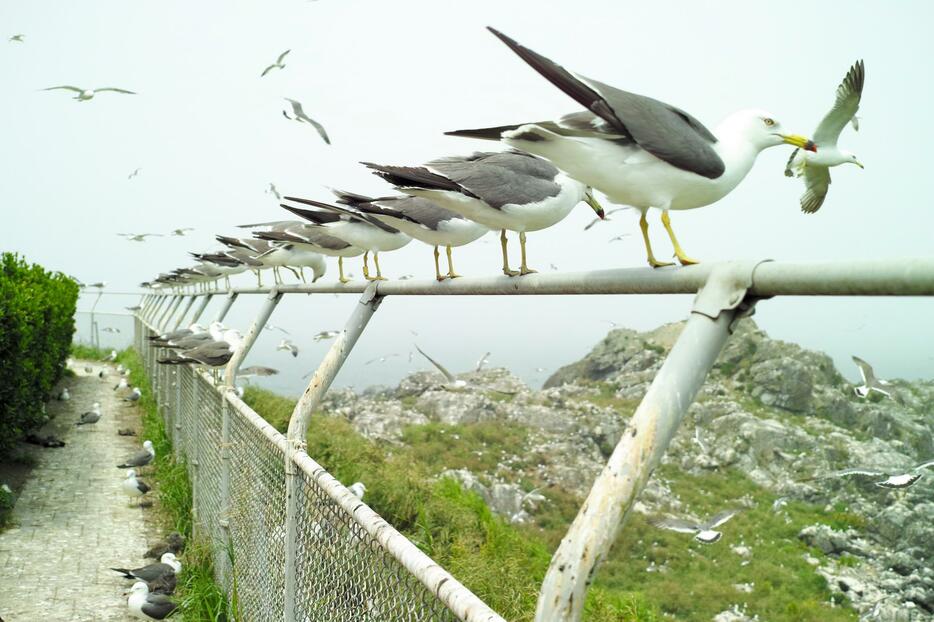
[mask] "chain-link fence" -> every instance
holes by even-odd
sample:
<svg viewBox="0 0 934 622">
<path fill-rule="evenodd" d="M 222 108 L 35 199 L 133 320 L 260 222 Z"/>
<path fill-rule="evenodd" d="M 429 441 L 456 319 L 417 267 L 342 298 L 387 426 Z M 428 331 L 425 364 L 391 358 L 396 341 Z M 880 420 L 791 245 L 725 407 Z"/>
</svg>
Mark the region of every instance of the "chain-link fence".
<svg viewBox="0 0 934 622">
<path fill-rule="evenodd" d="M 213 543 L 216 578 L 227 593 L 233 619 L 241 622 L 282 620 L 302 622 L 412 622 L 434 621 L 503 622 L 498 616 L 302 452 L 291 460 L 293 474 L 286 472 L 287 439 L 256 414 L 232 392 L 217 384 L 212 374 L 186 366 L 157 364 L 166 351 L 152 346 L 147 338 L 155 333 L 140 319 L 136 318 L 135 344 L 143 359 L 158 404 L 178 456 L 186 461 L 193 487 L 194 519 L 197 534 Z M 296 510 L 291 526 L 287 520 L 287 480 L 291 477 Z"/>
</svg>

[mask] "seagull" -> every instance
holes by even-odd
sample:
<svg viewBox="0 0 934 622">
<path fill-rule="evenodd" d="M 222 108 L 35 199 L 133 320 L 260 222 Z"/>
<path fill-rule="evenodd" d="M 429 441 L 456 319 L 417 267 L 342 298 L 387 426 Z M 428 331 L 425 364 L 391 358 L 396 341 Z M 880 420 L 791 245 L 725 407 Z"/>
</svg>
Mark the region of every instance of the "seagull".
<svg viewBox="0 0 934 622">
<path fill-rule="evenodd" d="M 900 489 L 912 486 L 923 476 L 923 470 L 934 466 L 934 458 L 918 464 L 904 472 L 895 472 L 873 468 L 857 467 L 849 468 L 834 472 L 820 478 L 825 479 L 831 477 L 863 476 L 876 478 L 881 477 L 886 479 L 874 482 L 875 485 L 883 488 Z"/>
<path fill-rule="evenodd" d="M 90 284 L 86 285 L 86 287 L 91 288 L 96 288 L 101 289 L 105 287 L 106 287 L 107 282 L 97 282 Z"/>
<path fill-rule="evenodd" d="M 675 518 L 660 518 L 649 521 L 653 526 L 678 532 L 694 534 L 695 541 L 705 544 L 711 544 L 717 542 L 722 537 L 722 533 L 714 528 L 724 524 L 740 511 L 736 509 L 731 509 L 719 513 L 710 518 L 707 522 L 702 523 Z"/>
<path fill-rule="evenodd" d="M 299 352 L 299 348 L 288 339 L 282 339 L 275 349 L 278 351 L 287 351 L 291 353 L 293 357 L 297 357 Z"/>
<path fill-rule="evenodd" d="M 141 170 L 141 168 L 137 167 L 132 173 L 128 175 L 127 179 L 129 180 L 137 176 Z"/>
<path fill-rule="evenodd" d="M 378 257 L 379 252 L 386 252 L 396 250 L 408 244 L 412 238 L 408 235 L 370 215 L 351 209 L 311 200 L 294 197 L 285 197 L 286 201 L 291 201 L 320 208 L 316 210 L 303 209 L 282 204 L 285 209 L 313 223 L 326 233 L 364 251 L 363 256 L 363 271 L 365 280 L 386 280 L 382 275 Z M 374 256 L 374 262 L 377 272 L 375 277 L 369 276 L 368 255 L 371 251 Z"/>
<path fill-rule="evenodd" d="M 58 394 L 57 399 L 61 401 L 67 401 L 71 399 L 71 396 L 69 391 L 67 387 L 66 387 Z"/>
<path fill-rule="evenodd" d="M 92 405 L 91 410 L 83 413 L 76 424 L 78 426 L 98 423 L 102 415 L 99 402 L 94 402 Z"/>
<path fill-rule="evenodd" d="M 270 182 L 268 185 L 268 188 L 265 193 L 274 195 L 277 201 L 281 201 L 282 199 L 281 195 L 278 191 L 274 183 Z"/>
<path fill-rule="evenodd" d="M 442 365 L 427 354 L 416 344 L 415 345 L 416 350 L 423 356 L 445 377 L 446 383 L 441 387 L 447 390 L 454 391 L 461 391 L 467 387 L 467 382 L 463 380 L 458 379 Z"/>
<path fill-rule="evenodd" d="M 138 499 L 151 490 L 151 487 L 141 480 L 137 479 L 135 470 L 131 469 L 126 473 L 126 477 L 121 484 L 121 490 L 123 493 L 131 498 L 136 498 Z"/>
<path fill-rule="evenodd" d="M 72 99 L 79 101 L 89 101 L 97 94 L 103 92 L 113 92 L 133 95 L 138 94 L 128 90 L 112 87 L 108 87 L 93 89 L 85 89 L 74 86 L 63 85 L 61 86 L 49 87 L 41 90 L 47 91 L 54 90 L 69 90 L 78 94 Z"/>
<path fill-rule="evenodd" d="M 108 356 L 103 359 L 101 359 L 105 362 L 110 362 L 115 361 L 117 357 L 117 353 L 116 350 L 111 350 L 111 351 L 108 355 Z"/>
<path fill-rule="evenodd" d="M 615 208 L 610 210 L 605 213 L 605 217 L 601 219 L 602 218 L 597 217 L 592 220 L 584 227 L 584 232 L 590 229 L 597 224 L 604 221 L 609 221 L 611 215 L 617 212 L 624 211 L 630 209 L 629 207 L 624 207 L 622 208 Z"/>
<path fill-rule="evenodd" d="M 129 241 L 136 241 L 141 242 L 145 241 L 145 237 L 163 237 L 162 234 L 152 233 L 132 234 L 134 233 L 119 233 L 116 235 L 124 237 Z"/>
<path fill-rule="evenodd" d="M 177 554 L 184 550 L 185 544 L 185 537 L 177 532 L 171 532 L 164 541 L 160 541 L 154 544 L 144 555 L 144 557 L 156 559 L 160 559 L 163 554 L 168 553 Z"/>
<path fill-rule="evenodd" d="M 281 327 L 275 325 L 269 324 L 265 325 L 265 329 L 270 330 L 276 330 L 282 332 L 283 334 L 290 335 L 289 331 Z"/>
<path fill-rule="evenodd" d="M 448 157 L 429 162 L 423 167 L 385 166 L 369 163 L 363 163 L 378 175 L 406 194 L 427 199 L 442 207 L 458 213 L 490 229 L 500 230 L 504 274 L 508 276 L 524 275 L 534 272 L 526 264 L 526 233 L 550 227 L 564 218 L 580 202 L 585 200 L 601 219 L 605 214 L 587 187 L 563 173 L 548 161 L 529 154 L 514 152 L 481 152 L 465 157 Z M 521 251 L 521 266 L 518 272 L 510 269 L 508 263 L 506 230 L 518 231 Z"/>
<path fill-rule="evenodd" d="M 630 236 L 630 234 L 622 234 L 614 237 L 609 240 L 609 242 L 620 241 Z"/>
<path fill-rule="evenodd" d="M 237 375 L 239 377 L 262 376 L 270 376 L 279 374 L 279 370 L 274 368 L 262 366 L 252 366 L 240 370 Z"/>
<path fill-rule="evenodd" d="M 254 234 L 260 241 L 293 243 L 323 255 L 338 257 L 339 282 L 346 283 L 351 279 L 345 277 L 343 267 L 343 258 L 358 256 L 366 252 L 341 239 L 327 234 L 320 228 L 308 225 L 299 224 L 276 230 L 256 232 Z"/>
<path fill-rule="evenodd" d="M 327 331 L 322 331 L 313 336 L 313 341 L 317 342 L 331 339 L 336 337 L 341 334 L 342 331 L 332 330 Z"/>
<path fill-rule="evenodd" d="M 150 594 L 148 584 L 144 582 L 136 582 L 130 590 L 127 605 L 130 612 L 135 618 L 146 620 L 164 620 L 177 609 L 177 605 L 169 597 L 163 594 Z"/>
<path fill-rule="evenodd" d="M 123 468 L 140 467 L 145 466 L 151 463 L 155 457 L 155 451 L 152 443 L 149 439 L 143 442 L 143 450 L 135 454 L 124 461 L 124 463 L 117 465 L 117 468 Z"/>
<path fill-rule="evenodd" d="M 476 372 L 480 372 L 486 364 L 491 353 L 487 351 L 477 362 L 475 369 Z"/>
<path fill-rule="evenodd" d="M 287 119 L 309 124 L 314 127 L 326 144 L 330 144 L 330 140 L 325 129 L 321 124 L 307 116 L 304 112 L 301 103 L 296 100 L 285 98 L 291 105 L 294 117 L 290 117 L 286 111 L 283 111 L 283 114 Z"/>
<path fill-rule="evenodd" d="M 282 62 L 286 56 L 290 53 L 290 49 L 285 51 L 280 54 L 275 62 L 264 69 L 260 77 L 265 77 L 271 70 L 276 69 L 284 69 L 286 65 Z"/>
<path fill-rule="evenodd" d="M 434 247 L 434 258 L 436 278 L 439 282 L 447 278 L 455 279 L 459 276 L 454 270 L 452 260 L 452 248 L 470 243 L 483 236 L 490 230 L 486 227 L 466 218 L 458 213 L 441 207 L 426 199 L 404 195 L 379 198 L 375 199 L 347 192 L 333 190 L 339 202 L 348 205 L 361 212 L 369 214 L 378 220 L 424 243 Z M 445 246 L 449 269 L 446 277 L 441 275 L 439 263 L 439 246 Z"/>
<path fill-rule="evenodd" d="M 194 231 L 194 228 L 190 227 L 185 227 L 183 228 L 178 228 L 174 229 L 170 232 L 172 236 L 180 237 L 185 236 L 187 232 Z"/>
<path fill-rule="evenodd" d="M 883 388 L 891 384 L 887 381 L 877 378 L 871 365 L 862 359 L 856 356 L 852 356 L 852 360 L 857 366 L 863 381 L 863 385 L 854 388 L 856 395 L 862 398 L 866 398 L 873 390 L 890 398 L 894 399 L 890 389 Z"/>
<path fill-rule="evenodd" d="M 842 131 L 848 123 L 852 123 L 858 132 L 858 122 L 855 114 L 858 110 L 865 78 L 864 62 L 860 59 L 851 67 L 836 91 L 836 99 L 833 107 L 824 117 L 814 132 L 813 139 L 817 147 L 817 153 L 809 153 L 796 149 L 789 158 L 785 170 L 785 176 L 803 176 L 806 189 L 800 200 L 801 211 L 810 215 L 820 209 L 827 195 L 831 181 L 829 168 L 844 164 L 852 164 L 864 168 L 854 153 L 837 148 L 837 142 Z"/>
<path fill-rule="evenodd" d="M 283 280 L 276 270 L 277 266 L 288 269 L 306 283 L 303 268 L 308 267 L 312 269 L 313 275 L 312 279 L 313 283 L 326 274 L 327 267 L 323 256 L 316 249 L 312 249 L 306 245 L 284 243 L 273 246 L 269 251 L 257 255 L 256 259 L 266 267 L 274 268 L 274 275 L 278 276 L 280 284 Z"/>
<path fill-rule="evenodd" d="M 131 402 L 138 402 L 142 396 L 142 392 L 138 387 L 134 387 L 132 393 L 128 396 L 124 398 L 124 401 Z"/>
<path fill-rule="evenodd" d="M 208 341 L 191 349 L 183 350 L 180 355 L 157 360 L 161 364 L 170 364 L 175 365 L 191 363 L 211 367 L 219 367 L 227 364 L 242 343 L 242 337 L 237 329 L 230 329 L 223 332 L 223 339 Z"/>
<path fill-rule="evenodd" d="M 347 488 L 352 493 L 358 498 L 362 500 L 364 495 L 366 491 L 366 487 L 363 483 L 358 481 Z"/>
<path fill-rule="evenodd" d="M 17 34 L 10 37 L 9 37 L 8 41 L 11 42 L 19 43 L 23 43 L 24 41 L 25 34 Z"/>
<path fill-rule="evenodd" d="M 112 327 L 104 327 L 101 332 L 114 333 L 119 333 L 121 332 L 118 328 Z"/>
<path fill-rule="evenodd" d="M 116 390 L 128 388 L 128 382 L 126 378 L 125 377 L 121 377 L 118 383 L 118 384 L 113 387 L 113 391 L 117 391 Z"/>
<path fill-rule="evenodd" d="M 135 306 L 125 307 L 126 310 L 133 312 L 138 311 L 142 309 L 142 305 L 133 305 Z"/>
<path fill-rule="evenodd" d="M 387 355 L 371 359 L 365 362 L 364 365 L 369 365 L 373 363 L 384 363 L 390 358 L 398 357 L 400 355 L 397 353 L 392 353 Z"/>
<path fill-rule="evenodd" d="M 508 145 L 548 159 L 567 174 L 606 195 L 611 202 L 640 209 L 640 222 L 649 264 L 654 267 L 670 265 L 656 260 L 649 241 L 646 213 L 652 207 L 662 210 L 662 222 L 671 239 L 678 260 L 683 264 L 697 263 L 680 248 L 670 224 L 668 211 L 702 207 L 718 201 L 734 189 L 751 169 L 759 152 L 767 148 L 785 143 L 811 151 L 816 151 L 815 144 L 803 136 L 786 133 L 772 114 L 759 110 L 743 110 L 730 116 L 712 132 L 687 112 L 657 100 L 618 89 L 567 70 L 494 29 L 488 29 L 534 69 L 588 110 L 567 115 L 558 120 L 479 129 L 447 132 L 451 135 L 504 141 Z"/>
<path fill-rule="evenodd" d="M 787 505 L 789 500 L 787 496 L 781 496 L 776 499 L 772 504 L 771 508 L 773 512 L 777 512 Z"/>
<path fill-rule="evenodd" d="M 127 579 L 137 579 L 148 582 L 156 580 L 167 574 L 178 574 L 181 570 L 182 564 L 177 559 L 174 553 L 168 552 L 162 555 L 159 562 L 133 569 L 117 568 L 109 568 L 112 570 L 121 574 Z"/>
</svg>

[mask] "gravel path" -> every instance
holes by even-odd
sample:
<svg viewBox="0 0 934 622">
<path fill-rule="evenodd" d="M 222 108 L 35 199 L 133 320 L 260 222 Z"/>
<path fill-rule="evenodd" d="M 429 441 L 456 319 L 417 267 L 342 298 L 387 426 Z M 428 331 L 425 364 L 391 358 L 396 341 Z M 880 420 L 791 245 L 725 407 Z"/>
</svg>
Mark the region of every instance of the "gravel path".
<svg viewBox="0 0 934 622">
<path fill-rule="evenodd" d="M 107 621 L 131 619 L 123 594 L 129 583 L 107 567 L 136 567 L 145 563 L 141 555 L 147 548 L 147 509 L 133 507 L 118 487 L 125 473 L 114 466 L 139 449 L 142 439 L 135 436 L 118 436 L 117 429 L 140 427 L 138 409 L 121 400 L 126 391 L 113 392 L 117 376 L 113 367 L 105 380 L 97 378 L 101 363 L 77 361 L 73 368 L 79 376 L 65 381 L 72 395 L 71 401 L 49 403 L 49 412 L 59 424 L 55 433 L 66 442 L 65 448 L 40 450 L 39 462 L 22 491 L 13 512 L 14 527 L 0 534 L 0 617 L 7 622 Z M 78 427 L 71 424 L 96 401 L 101 403 L 103 418 L 95 425 Z M 86 365 L 94 367 L 91 375 L 83 372 Z"/>
</svg>

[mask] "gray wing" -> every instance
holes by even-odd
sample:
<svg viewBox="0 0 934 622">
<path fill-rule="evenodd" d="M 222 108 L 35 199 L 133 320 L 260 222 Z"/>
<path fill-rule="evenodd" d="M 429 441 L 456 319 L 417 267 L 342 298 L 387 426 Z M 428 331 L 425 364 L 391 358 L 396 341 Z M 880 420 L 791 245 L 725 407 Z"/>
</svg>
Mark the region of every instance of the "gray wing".
<svg viewBox="0 0 934 622">
<path fill-rule="evenodd" d="M 125 461 L 124 464 L 131 466 L 144 466 L 148 464 L 152 459 L 152 455 L 148 451 L 144 450 L 135 454 Z"/>
<path fill-rule="evenodd" d="M 149 594 L 141 607 L 141 611 L 148 616 L 154 619 L 161 620 L 169 616 L 178 606 L 173 601 L 163 594 Z"/>
<path fill-rule="evenodd" d="M 60 85 L 62 86 L 57 86 L 40 89 L 45 91 L 52 90 L 68 90 L 80 93 L 83 92 L 83 89 L 74 86 L 64 85 Z"/>
<path fill-rule="evenodd" d="M 722 176 L 726 166 L 712 147 L 717 140 L 706 127 L 685 111 L 651 98 L 620 90 L 580 75 L 573 74 L 549 59 L 523 46 L 493 28 L 488 29 L 534 69 L 580 104 L 607 122 L 614 133 L 631 138 L 642 148 L 675 167 L 713 179 Z"/>
<path fill-rule="evenodd" d="M 124 89 L 113 87 L 105 87 L 103 88 L 94 89 L 95 94 L 96 93 L 109 91 L 114 92 L 125 94 L 138 94 L 135 92 Z"/>
<path fill-rule="evenodd" d="M 305 116 L 304 119 L 315 128 L 319 135 L 326 144 L 330 145 L 331 142 L 325 128 L 320 123 L 309 117 Z"/>
<path fill-rule="evenodd" d="M 279 55 L 276 62 L 277 64 L 281 64 L 284 58 L 290 53 L 290 48 Z"/>
<path fill-rule="evenodd" d="M 808 214 L 814 213 L 820 209 L 826 197 L 831 181 L 829 167 L 809 165 L 804 168 L 805 193 L 801 196 L 800 201 L 801 211 Z"/>
<path fill-rule="evenodd" d="M 304 242 L 326 249 L 336 251 L 344 250 L 351 246 L 350 244 L 333 236 L 321 232 L 312 227 L 307 227 L 303 224 L 300 228 L 290 228 L 285 232 L 300 238 Z"/>
<path fill-rule="evenodd" d="M 862 476 L 875 477 L 886 476 L 889 474 L 878 469 L 861 467 L 853 467 L 834 472 L 829 475 L 840 477 L 857 476 Z"/>
<path fill-rule="evenodd" d="M 862 60 L 858 60 L 850 69 L 836 91 L 836 99 L 833 107 L 824 117 L 814 132 L 813 139 L 819 145 L 835 145 L 840 134 L 844 128 L 854 117 L 859 107 L 865 76 L 864 64 Z"/>
<path fill-rule="evenodd" d="M 857 366 L 864 383 L 868 386 L 871 386 L 876 380 L 873 368 L 869 363 L 854 355 L 851 357 L 853 361 Z"/>
<path fill-rule="evenodd" d="M 421 354 L 438 369 L 439 372 L 443 374 L 443 375 L 450 384 L 456 382 L 456 378 L 443 366 L 420 349 L 416 343 L 415 347 L 417 351 Z"/>
<path fill-rule="evenodd" d="M 261 74 L 261 77 L 266 77 L 264 76 L 268 74 L 268 72 L 277 67 L 277 64 L 273 64 L 266 67 Z"/>
<path fill-rule="evenodd" d="M 292 104 L 293 112 L 297 118 L 312 125 L 317 131 L 326 144 L 330 144 L 330 140 L 325 129 L 321 124 L 309 117 L 304 113 L 301 102 L 288 98 L 284 98 Z"/>
<path fill-rule="evenodd" d="M 918 471 L 934 466 L 934 459 L 930 459 L 919 464 L 915 466 L 913 470 Z"/>
<path fill-rule="evenodd" d="M 131 572 L 134 576 L 147 582 L 156 580 L 167 574 L 174 574 L 174 569 L 171 565 L 160 563 L 149 564 L 140 568 L 134 569 Z"/>
<path fill-rule="evenodd" d="M 531 155 L 517 152 L 477 153 L 470 156 L 443 158 L 427 163 L 428 167 L 446 177 L 496 209 L 501 209 L 504 205 L 534 203 L 559 195 L 561 188 L 555 179 L 559 172 L 551 163 Z"/>
<path fill-rule="evenodd" d="M 740 509 L 729 509 L 721 512 L 715 515 L 708 520 L 705 526 L 708 529 L 713 529 L 724 524 L 737 514 L 739 513 Z"/>
<path fill-rule="evenodd" d="M 651 524 L 657 527 L 674 531 L 681 533 L 686 533 L 693 534 L 703 530 L 702 526 L 696 523 L 682 519 L 676 518 L 659 518 L 650 520 Z"/>
<path fill-rule="evenodd" d="M 415 222 L 433 230 L 438 230 L 440 224 L 447 220 L 464 220 L 462 216 L 452 211 L 440 207 L 428 199 L 416 197 L 401 196 L 399 197 L 391 197 L 374 200 L 373 204 L 379 207 L 384 207 L 399 212 L 404 218 Z"/>
</svg>

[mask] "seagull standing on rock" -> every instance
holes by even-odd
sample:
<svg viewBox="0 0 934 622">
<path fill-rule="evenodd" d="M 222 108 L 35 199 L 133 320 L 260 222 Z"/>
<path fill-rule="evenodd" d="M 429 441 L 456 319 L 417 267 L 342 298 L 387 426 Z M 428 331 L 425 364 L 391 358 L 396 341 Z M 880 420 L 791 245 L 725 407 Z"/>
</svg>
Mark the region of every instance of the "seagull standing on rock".
<svg viewBox="0 0 934 622">
<path fill-rule="evenodd" d="M 697 263 L 683 251 L 671 227 L 668 211 L 702 207 L 714 203 L 728 194 L 744 179 L 762 150 L 782 144 L 789 144 L 811 151 L 817 150 L 813 142 L 800 135 L 787 133 L 773 115 L 762 110 L 743 110 L 730 115 L 712 132 L 687 112 L 652 98 L 621 90 L 567 70 L 549 59 L 523 46 L 491 27 L 491 32 L 534 69 L 588 110 L 570 114 L 557 120 L 448 132 L 452 135 L 502 141 L 508 145 L 547 159 L 570 176 L 603 193 L 614 203 L 634 207 L 642 213 L 640 221 L 649 264 L 654 267 L 672 265 L 655 259 L 648 236 L 647 210 L 656 208 L 662 211 L 662 222 L 671 240 L 677 258 L 684 265 Z"/>
</svg>

